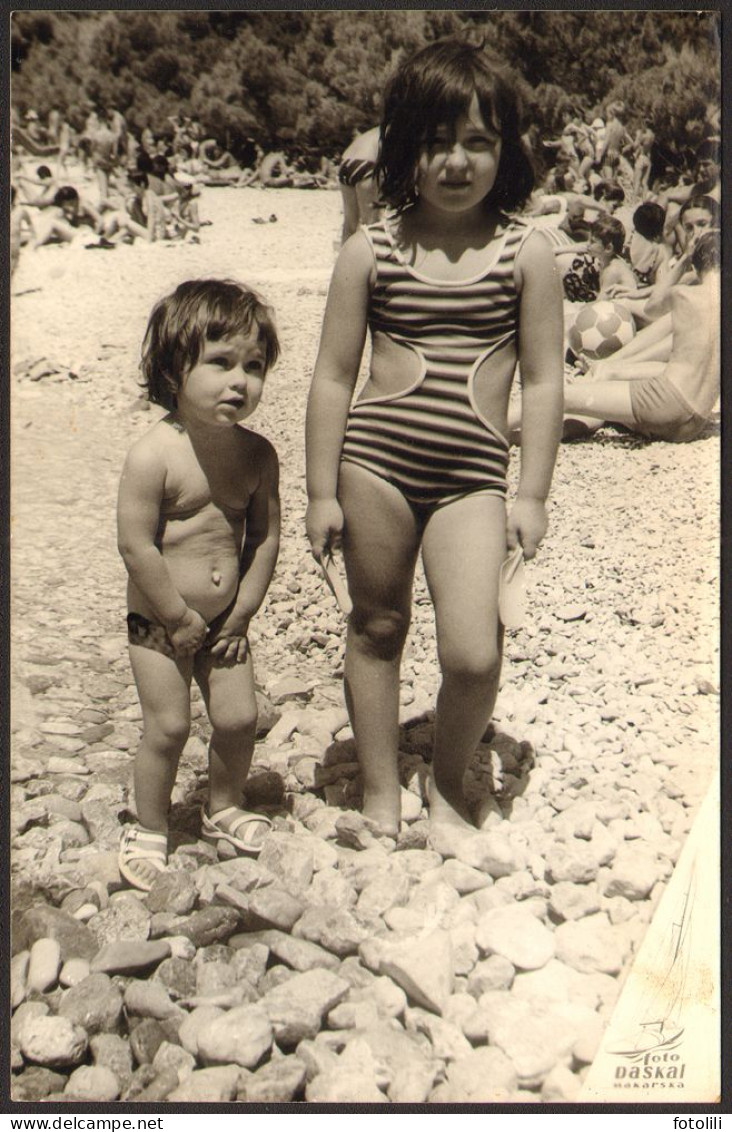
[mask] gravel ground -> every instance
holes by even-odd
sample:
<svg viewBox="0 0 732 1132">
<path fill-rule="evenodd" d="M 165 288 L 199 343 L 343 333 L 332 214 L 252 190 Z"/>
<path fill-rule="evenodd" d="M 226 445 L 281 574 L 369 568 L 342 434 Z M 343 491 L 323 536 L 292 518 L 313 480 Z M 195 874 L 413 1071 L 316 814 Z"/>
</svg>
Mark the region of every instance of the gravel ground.
<svg viewBox="0 0 732 1132">
<path fill-rule="evenodd" d="M 422 577 L 417 578 L 414 622 L 404 664 L 401 760 L 404 820 L 398 843 L 375 841 L 358 821 L 359 777 L 341 694 L 343 620 L 310 561 L 304 534 L 304 409 L 339 224 L 338 193 L 205 189 L 202 244 L 26 251 L 12 285 L 12 702 L 13 1098 L 20 1100 L 407 1102 L 559 1102 L 575 1100 L 622 985 L 718 761 L 718 425 L 690 446 L 648 443 L 614 428 L 561 448 L 551 503 L 551 527 L 538 560 L 527 567 L 528 614 L 524 628 L 507 633 L 502 686 L 494 721 L 468 770 L 466 788 L 481 811 L 482 833 L 441 853 L 427 847 L 423 800 L 437 672 L 431 611 Z M 131 819 L 131 768 L 141 720 L 124 644 L 124 570 L 115 546 L 114 501 L 124 452 L 158 414 L 139 400 L 138 348 L 152 303 L 180 280 L 207 274 L 240 277 L 261 290 L 276 308 L 284 351 L 253 424 L 274 442 L 282 461 L 283 541 L 276 575 L 252 636 L 261 702 L 260 734 L 247 800 L 273 816 L 275 831 L 259 860 L 221 861 L 196 837 L 205 782 L 206 719 L 199 701 L 174 794 L 171 870 L 147 898 L 124 888 L 115 863 L 120 825 Z M 275 212 L 278 223 L 252 223 Z"/>
</svg>

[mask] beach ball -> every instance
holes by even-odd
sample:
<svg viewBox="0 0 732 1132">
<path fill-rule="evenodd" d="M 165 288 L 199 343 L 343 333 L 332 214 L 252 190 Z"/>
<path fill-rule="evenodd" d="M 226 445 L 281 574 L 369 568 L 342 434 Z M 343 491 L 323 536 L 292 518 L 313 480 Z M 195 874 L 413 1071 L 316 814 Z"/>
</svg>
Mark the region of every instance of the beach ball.
<svg viewBox="0 0 732 1132">
<path fill-rule="evenodd" d="M 568 334 L 568 343 L 573 353 L 577 356 L 583 354 L 592 360 L 606 358 L 630 342 L 634 336 L 636 328 L 632 314 L 620 303 L 610 300 L 599 300 L 584 307 L 578 315 Z"/>
</svg>

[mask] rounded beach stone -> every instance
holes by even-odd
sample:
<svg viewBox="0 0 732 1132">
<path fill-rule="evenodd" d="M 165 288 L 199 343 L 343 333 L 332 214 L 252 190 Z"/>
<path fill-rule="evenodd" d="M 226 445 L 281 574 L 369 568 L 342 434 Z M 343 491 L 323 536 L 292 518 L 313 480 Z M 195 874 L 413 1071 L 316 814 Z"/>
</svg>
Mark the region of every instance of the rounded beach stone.
<svg viewBox="0 0 732 1132">
<path fill-rule="evenodd" d="M 80 1099 L 102 1103 L 117 1100 L 120 1094 L 120 1083 L 112 1070 L 102 1065 L 82 1066 L 75 1070 L 69 1078 L 65 1089 L 66 1093 Z"/>
<path fill-rule="evenodd" d="M 261 1007 L 247 1004 L 213 1019 L 198 1030 L 198 1056 L 205 1065 L 225 1065 L 235 1064 L 248 1068 L 254 1067 L 271 1047 L 273 1039 L 273 1029 L 267 1014 Z"/>
<path fill-rule="evenodd" d="M 91 969 L 89 961 L 85 959 L 70 959 L 64 963 L 59 974 L 59 983 L 62 987 L 69 988 L 74 986 L 89 976 Z"/>
<path fill-rule="evenodd" d="M 50 990 L 56 985 L 61 965 L 61 949 L 57 939 L 43 938 L 35 942 L 31 948 L 27 974 L 27 983 L 28 989 L 42 994 Z"/>
<path fill-rule="evenodd" d="M 21 1052 L 26 1060 L 51 1068 L 77 1065 L 84 1057 L 87 1047 L 87 1036 L 84 1030 L 65 1017 L 45 1016 L 31 1018 L 23 1025 L 20 1042 Z"/>
<path fill-rule="evenodd" d="M 62 997 L 58 1010 L 58 1015 L 82 1027 L 89 1034 L 104 1032 L 113 1032 L 118 1028 L 122 1012 L 122 994 L 106 974 L 98 973 L 90 975 L 66 991 Z"/>
</svg>

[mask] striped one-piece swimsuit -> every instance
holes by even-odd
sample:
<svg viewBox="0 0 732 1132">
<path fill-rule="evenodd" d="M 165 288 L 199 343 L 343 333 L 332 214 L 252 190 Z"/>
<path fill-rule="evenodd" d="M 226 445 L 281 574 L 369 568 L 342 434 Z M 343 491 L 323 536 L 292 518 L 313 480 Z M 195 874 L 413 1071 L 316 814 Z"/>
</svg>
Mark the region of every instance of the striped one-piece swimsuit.
<svg viewBox="0 0 732 1132">
<path fill-rule="evenodd" d="M 376 278 L 370 299 L 369 324 L 372 335 L 380 331 L 400 345 L 412 348 L 421 362 L 420 373 L 411 385 L 398 393 L 359 400 L 350 407 L 341 460 L 361 466 L 395 485 L 412 505 L 432 508 L 478 490 L 505 497 L 509 446 L 505 437 L 482 415 L 475 401 L 473 382 L 480 365 L 493 353 L 516 339 L 519 299 L 514 277 L 515 257 L 531 229 L 520 223 L 508 223 L 489 265 L 476 277 L 466 281 L 436 281 L 423 276 L 404 261 L 384 220 L 364 228 L 375 255 Z"/>
</svg>

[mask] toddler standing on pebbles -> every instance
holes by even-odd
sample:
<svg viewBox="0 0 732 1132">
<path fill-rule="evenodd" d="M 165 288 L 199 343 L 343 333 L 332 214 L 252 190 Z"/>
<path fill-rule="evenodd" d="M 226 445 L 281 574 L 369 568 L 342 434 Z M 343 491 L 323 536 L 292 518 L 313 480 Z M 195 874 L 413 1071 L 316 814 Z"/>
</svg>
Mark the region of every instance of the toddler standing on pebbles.
<svg viewBox="0 0 732 1132">
<path fill-rule="evenodd" d="M 342 539 L 351 600 L 345 664 L 346 696 L 363 776 L 363 812 L 373 830 L 394 838 L 400 827 L 400 783 L 398 773 L 399 668 L 409 622 L 414 569 L 420 549 L 435 614 L 442 682 L 437 701 L 430 796 L 432 840 L 476 830 L 462 788 L 464 770 L 490 719 L 498 686 L 503 636 L 498 614 L 499 572 L 508 547 L 532 559 L 547 527 L 545 504 L 562 427 L 562 302 L 553 251 L 545 236 L 509 216 L 527 201 L 534 184 L 532 167 L 522 145 L 518 101 L 510 77 L 478 47 L 447 39 L 431 45 L 403 64 L 387 89 L 376 172 L 383 198 L 394 214 L 359 230 L 344 244 L 334 271 L 309 403 L 307 425 L 308 533 L 315 558 L 323 562 Z M 506 515 L 507 408 L 517 360 L 523 385 L 521 472 L 517 498 Z M 367 329 L 372 337 L 371 373 L 364 389 L 351 405 Z"/>
<path fill-rule="evenodd" d="M 266 817 L 241 810 L 241 795 L 253 754 L 257 714 L 252 661 L 247 639 L 248 625 L 263 600 L 275 567 L 279 544 L 278 458 L 270 442 L 238 424 L 258 408 L 266 374 L 278 357 L 279 345 L 271 311 L 250 289 L 233 281 L 202 280 L 183 283 L 153 309 L 143 345 L 142 370 L 150 400 L 169 412 L 132 446 L 124 465 L 118 499 L 118 542 L 128 573 L 128 626 L 130 659 L 143 713 L 143 735 L 133 768 L 137 823 L 122 830 L 119 872 L 133 886 L 148 891 L 167 863 L 168 812 L 179 758 L 190 731 L 190 678 L 196 677 L 213 727 L 209 753 L 209 804 L 202 812 L 202 836 L 215 844 L 226 842 L 242 855 L 258 855 L 270 824 Z"/>
</svg>

